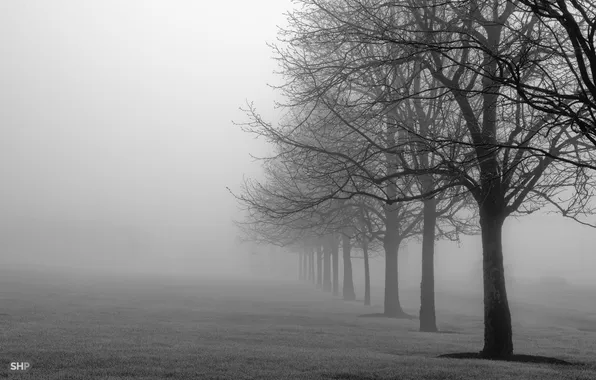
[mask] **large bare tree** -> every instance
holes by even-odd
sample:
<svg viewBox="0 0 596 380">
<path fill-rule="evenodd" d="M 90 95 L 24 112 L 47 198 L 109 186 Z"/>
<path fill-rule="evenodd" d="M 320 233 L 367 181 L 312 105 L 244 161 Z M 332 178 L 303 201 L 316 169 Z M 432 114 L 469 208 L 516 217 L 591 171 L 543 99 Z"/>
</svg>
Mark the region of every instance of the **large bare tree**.
<svg viewBox="0 0 596 380">
<path fill-rule="evenodd" d="M 591 196 L 590 178 L 582 166 L 571 171 L 564 158 L 580 155 L 590 157 L 592 150 L 579 144 L 579 138 L 563 127 L 553 131 L 543 128 L 552 122 L 552 115 L 536 107 L 529 107 L 521 95 L 503 84 L 509 74 L 503 73 L 497 57 L 508 56 L 521 61 L 529 52 L 519 48 L 517 31 L 531 28 L 533 20 L 515 12 L 515 3 L 496 0 L 484 2 L 467 1 L 451 3 L 402 1 L 382 2 L 365 0 L 323 1 L 303 0 L 300 8 L 289 15 L 290 26 L 281 33 L 281 43 L 274 47 L 287 82 L 281 89 L 287 100 L 283 105 L 292 112 L 292 121 L 277 129 L 263 121 L 253 109 L 249 110 L 252 130 L 285 145 L 284 152 L 309 160 L 302 174 L 313 177 L 307 196 L 303 190 L 293 192 L 280 212 L 290 214 L 314 207 L 331 199 L 349 199 L 360 194 L 384 202 L 388 233 L 384 238 L 388 266 L 392 266 L 399 242 L 396 210 L 404 202 L 415 200 L 446 200 L 462 196 L 462 188 L 473 197 L 479 214 L 482 241 L 485 332 L 482 355 L 486 357 L 506 357 L 513 352 L 511 320 L 505 285 L 501 227 L 508 216 L 534 212 L 565 192 L 571 197 L 564 212 L 575 213 L 585 211 L 585 200 Z M 422 130 L 419 125 L 425 116 L 405 117 L 408 105 L 428 107 L 432 98 L 455 105 L 437 129 Z M 432 154 L 433 160 L 424 166 L 415 158 Z M 532 82 L 534 73 L 530 72 L 521 79 Z"/>
</svg>

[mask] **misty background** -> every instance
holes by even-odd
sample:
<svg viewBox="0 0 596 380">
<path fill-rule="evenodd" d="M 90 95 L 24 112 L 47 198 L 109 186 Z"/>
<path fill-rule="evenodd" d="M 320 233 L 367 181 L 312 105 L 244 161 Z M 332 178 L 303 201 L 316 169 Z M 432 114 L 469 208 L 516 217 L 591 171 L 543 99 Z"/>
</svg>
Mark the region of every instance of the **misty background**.
<svg viewBox="0 0 596 380">
<path fill-rule="evenodd" d="M 257 257 L 235 243 L 236 231 L 231 222 L 241 216 L 226 186 L 237 191 L 244 176 L 260 178 L 259 163 L 253 162 L 248 153 L 265 155 L 266 144 L 244 134 L 232 121 L 243 122 L 243 113 L 237 109 L 249 99 L 266 118 L 274 118 L 274 93 L 266 84 L 278 81 L 273 74 L 276 67 L 266 43 L 275 41 L 276 25 L 284 24 L 283 12 L 291 8 L 289 0 L 213 2 L 179 1 L 36 1 L 0 3 L 0 179 L 0 258 L 2 266 L 38 266 L 93 271 L 116 271 L 182 273 L 250 273 Z M 506 276 L 532 280 L 544 276 L 560 276 L 575 284 L 594 284 L 596 231 L 543 211 L 524 218 L 507 220 L 504 228 Z M 480 237 L 464 237 L 461 243 L 438 242 L 436 249 L 436 283 L 463 280 L 480 264 Z M 400 281 L 413 285 L 420 281 L 420 245 L 411 243 L 400 251 Z M 372 262 L 373 284 L 383 282 L 382 260 Z M 298 258 L 284 254 L 283 265 L 295 269 Z M 354 260 L 356 282 L 362 277 L 362 261 Z"/>
</svg>

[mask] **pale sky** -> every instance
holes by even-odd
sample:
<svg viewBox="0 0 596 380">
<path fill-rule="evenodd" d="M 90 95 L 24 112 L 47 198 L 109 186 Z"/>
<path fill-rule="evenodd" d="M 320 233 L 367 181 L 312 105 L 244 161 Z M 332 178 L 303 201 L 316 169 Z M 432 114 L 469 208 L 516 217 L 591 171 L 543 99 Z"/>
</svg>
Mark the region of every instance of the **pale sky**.
<svg viewBox="0 0 596 380">
<path fill-rule="evenodd" d="M 237 1 L 71 0 L 0 1 L 0 131 L 0 219 L 31 217 L 45 219 L 110 220 L 146 228 L 161 239 L 192 241 L 197 248 L 191 253 L 217 261 L 230 255 L 235 232 L 230 224 L 236 206 L 225 186 L 237 189 L 243 175 L 258 175 L 258 165 L 250 163 L 249 152 L 262 153 L 263 144 L 245 135 L 230 122 L 244 120 L 238 109 L 249 98 L 267 116 L 272 115 L 274 93 L 265 85 L 276 81 L 271 72 L 276 68 L 266 43 L 275 41 L 276 26 L 284 23 L 283 13 L 291 6 L 290 0 Z M 518 271 L 560 271 L 573 278 L 581 268 L 584 277 L 596 272 L 596 232 L 552 217 L 533 216 L 530 221 L 508 221 L 505 234 L 506 260 L 520 263 Z M 467 263 L 466 257 L 478 255 L 479 241 L 477 237 L 469 239 L 457 256 Z M 448 255 L 439 246 L 438 255 Z"/>
<path fill-rule="evenodd" d="M 237 187 L 244 173 L 258 173 L 247 152 L 261 149 L 260 143 L 241 133 L 230 121 L 243 119 L 238 109 L 249 98 L 272 110 L 273 93 L 265 84 L 272 81 L 274 67 L 266 42 L 273 42 L 276 36 L 276 25 L 282 23 L 289 1 L 229 1 L 225 2 L 129 0 L 125 1 L 36 0 L 0 2 L 0 119 L 2 135 L 0 142 L 0 211 L 3 219 L 15 216 L 116 219 L 126 222 L 147 224 L 169 238 L 198 238 L 210 246 L 218 238 L 225 245 L 234 238 L 229 224 L 235 205 L 225 186 Z"/>
</svg>

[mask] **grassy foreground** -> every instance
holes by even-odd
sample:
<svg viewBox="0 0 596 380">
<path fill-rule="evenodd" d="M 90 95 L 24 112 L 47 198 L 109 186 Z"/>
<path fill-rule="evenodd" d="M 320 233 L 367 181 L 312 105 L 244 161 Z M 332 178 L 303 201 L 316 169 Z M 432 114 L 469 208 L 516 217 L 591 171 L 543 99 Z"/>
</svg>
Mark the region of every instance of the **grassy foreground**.
<svg viewBox="0 0 596 380">
<path fill-rule="evenodd" d="M 555 307 L 548 309 L 528 303 L 513 303 L 515 349 L 517 353 L 551 356 L 582 364 L 571 366 L 542 365 L 478 360 L 438 359 L 438 355 L 453 352 L 479 351 L 482 345 L 481 305 L 466 306 L 470 301 L 461 296 L 438 292 L 437 313 L 439 327 L 452 333 L 417 333 L 418 321 L 358 317 L 363 314 L 382 311 L 381 305 L 366 308 L 358 302 L 346 302 L 315 290 L 309 285 L 286 282 L 216 279 L 168 278 L 164 277 L 98 278 L 88 276 L 53 278 L 49 276 L 2 273 L 0 279 L 0 378 L 49 379 L 348 379 L 596 379 L 596 333 L 589 328 L 596 319 L 583 310 Z M 33 368 L 19 374 L 9 370 L 9 362 L 30 361 Z"/>
</svg>

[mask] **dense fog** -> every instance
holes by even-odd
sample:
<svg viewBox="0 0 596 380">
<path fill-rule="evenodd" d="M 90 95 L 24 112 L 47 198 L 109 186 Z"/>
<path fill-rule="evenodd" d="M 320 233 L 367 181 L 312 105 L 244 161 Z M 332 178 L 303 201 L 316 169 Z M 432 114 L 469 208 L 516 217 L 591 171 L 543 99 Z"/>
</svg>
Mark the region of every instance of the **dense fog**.
<svg viewBox="0 0 596 380">
<path fill-rule="evenodd" d="M 165 269 L 201 270 L 210 267 L 233 267 L 235 261 L 226 259 L 233 251 L 234 230 L 230 223 L 236 207 L 225 186 L 235 186 L 253 166 L 247 153 L 258 146 L 230 124 L 238 115 L 237 109 L 250 94 L 266 93 L 265 77 L 272 69 L 264 39 L 275 34 L 275 22 L 255 26 L 249 15 L 280 14 L 283 5 L 261 4 L 258 9 L 239 1 L 234 7 L 188 1 L 174 2 L 143 1 L 121 2 L 35 1 L 26 3 L 3 3 L 0 18 L 2 57 L 0 73 L 2 84 L 0 167 L 2 186 L 0 193 L 0 227 L 3 261 L 61 265 Z M 227 21 L 239 29 L 219 25 L 225 10 Z"/>
<path fill-rule="evenodd" d="M 235 244 L 236 231 L 231 221 L 239 216 L 235 201 L 226 188 L 237 189 L 244 176 L 259 177 L 259 166 L 248 155 L 265 152 L 264 143 L 242 133 L 231 121 L 243 121 L 238 109 L 249 98 L 267 117 L 274 117 L 273 106 L 274 93 L 265 84 L 277 81 L 272 73 L 275 67 L 265 42 L 275 40 L 276 25 L 284 22 L 281 13 L 291 5 L 287 1 L 233 2 L 163 1 L 115 1 L 87 2 L 73 1 L 3 2 L 0 6 L 0 79 L 2 83 L 0 117 L 2 136 L 0 143 L 0 244 L 2 265 L 37 265 L 103 271 L 214 273 L 249 273 L 256 256 L 269 254 L 268 249 L 251 256 L 248 248 Z M 505 258 L 508 280 L 538 279 L 543 276 L 560 276 L 574 283 L 594 283 L 596 231 L 557 216 L 540 212 L 519 220 L 509 219 L 505 226 Z M 436 258 L 437 286 L 462 280 L 473 273 L 479 276 L 480 238 L 464 237 L 461 243 L 438 242 Z M 400 250 L 400 281 L 415 287 L 419 280 L 420 245 L 413 242 Z M 382 283 L 382 259 L 371 267 L 374 282 Z M 355 258 L 355 275 L 358 282 L 361 263 Z M 285 257 L 288 264 L 296 258 Z M 289 255 L 283 249 L 276 254 Z"/>
</svg>

